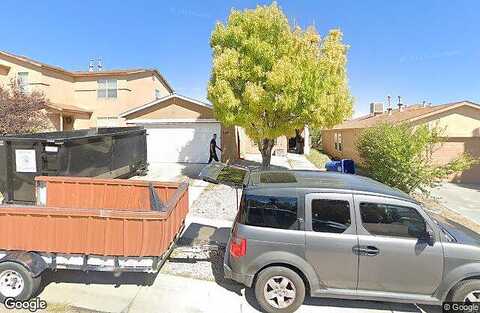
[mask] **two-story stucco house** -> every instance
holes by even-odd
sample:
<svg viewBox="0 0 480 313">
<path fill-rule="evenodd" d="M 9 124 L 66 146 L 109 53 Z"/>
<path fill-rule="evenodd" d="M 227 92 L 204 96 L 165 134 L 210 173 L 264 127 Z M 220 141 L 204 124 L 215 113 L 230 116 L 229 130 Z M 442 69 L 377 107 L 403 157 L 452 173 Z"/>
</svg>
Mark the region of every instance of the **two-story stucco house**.
<svg viewBox="0 0 480 313">
<path fill-rule="evenodd" d="M 0 51 L 0 84 L 6 85 L 13 79 L 17 80 L 26 91 L 36 89 L 42 91 L 50 101 L 49 116 L 53 129 L 60 130 L 78 129 L 102 126 L 119 126 L 124 124 L 119 115 L 123 112 L 140 105 L 171 94 L 174 90 L 157 70 L 149 69 L 110 70 L 102 71 L 69 71 L 62 68 L 36 61 L 26 57 Z"/>
</svg>

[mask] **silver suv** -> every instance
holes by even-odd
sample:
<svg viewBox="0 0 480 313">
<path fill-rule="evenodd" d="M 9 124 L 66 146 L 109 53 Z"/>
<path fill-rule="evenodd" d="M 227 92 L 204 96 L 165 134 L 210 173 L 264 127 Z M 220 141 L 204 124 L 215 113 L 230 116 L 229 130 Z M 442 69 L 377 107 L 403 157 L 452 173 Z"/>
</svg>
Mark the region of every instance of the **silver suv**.
<svg viewBox="0 0 480 313">
<path fill-rule="evenodd" d="M 444 301 L 480 302 L 480 235 L 459 225 L 427 214 L 420 204 L 404 193 L 362 176 L 316 171 L 277 171 L 251 172 L 218 164 L 206 167 L 202 172 L 203 178 L 211 182 L 231 184 L 243 188 L 243 193 L 238 214 L 234 223 L 228 248 L 224 261 L 225 276 L 254 289 L 257 301 L 264 311 L 277 313 L 294 312 L 303 302 L 306 294 L 316 297 L 329 297 L 428 304 L 440 304 Z"/>
</svg>

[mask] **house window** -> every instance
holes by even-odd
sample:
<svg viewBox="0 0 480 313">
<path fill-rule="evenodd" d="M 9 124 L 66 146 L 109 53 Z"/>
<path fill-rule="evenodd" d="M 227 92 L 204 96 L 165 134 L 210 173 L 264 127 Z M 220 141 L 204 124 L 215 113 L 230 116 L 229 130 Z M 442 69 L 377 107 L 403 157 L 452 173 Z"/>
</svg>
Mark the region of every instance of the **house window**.
<svg viewBox="0 0 480 313">
<path fill-rule="evenodd" d="M 29 89 L 28 72 L 18 72 L 17 75 L 17 80 L 18 86 L 22 92 L 29 92 Z"/>
<path fill-rule="evenodd" d="M 161 98 L 161 94 L 159 89 L 155 89 L 155 99 L 160 99 Z"/>
<path fill-rule="evenodd" d="M 97 81 L 98 85 L 97 92 L 97 97 L 100 98 L 117 98 L 117 80 L 115 79 L 101 79 Z"/>
<path fill-rule="evenodd" d="M 344 150 L 343 149 L 343 145 L 342 134 L 340 133 L 334 133 L 334 142 L 335 150 L 340 151 Z"/>
<path fill-rule="evenodd" d="M 343 151 L 343 143 L 342 134 L 340 133 L 338 133 L 338 151 Z"/>
</svg>

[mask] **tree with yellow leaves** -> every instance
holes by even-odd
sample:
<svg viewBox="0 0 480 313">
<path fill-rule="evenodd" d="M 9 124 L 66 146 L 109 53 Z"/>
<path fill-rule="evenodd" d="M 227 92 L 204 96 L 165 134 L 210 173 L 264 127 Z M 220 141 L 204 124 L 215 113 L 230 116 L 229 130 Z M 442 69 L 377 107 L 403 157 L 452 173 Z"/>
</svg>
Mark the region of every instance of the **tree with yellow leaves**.
<svg viewBox="0 0 480 313">
<path fill-rule="evenodd" d="M 340 30 L 333 30 L 322 40 L 313 27 L 302 30 L 299 26 L 291 27 L 287 18 L 277 4 L 273 4 L 242 11 L 232 10 L 226 24 L 217 23 L 211 37 L 211 46 L 213 50 L 213 64 L 211 78 L 208 87 L 208 98 L 213 104 L 216 117 L 227 126 L 237 125 L 244 128 L 248 136 L 256 142 L 262 155 L 262 167 L 266 169 L 270 167 L 271 154 L 275 138 L 283 135 L 292 137 L 296 130 L 308 125 L 312 127 L 332 127 L 351 115 L 353 101 L 349 91 L 346 71 L 347 47 L 342 41 L 342 34 Z"/>
</svg>

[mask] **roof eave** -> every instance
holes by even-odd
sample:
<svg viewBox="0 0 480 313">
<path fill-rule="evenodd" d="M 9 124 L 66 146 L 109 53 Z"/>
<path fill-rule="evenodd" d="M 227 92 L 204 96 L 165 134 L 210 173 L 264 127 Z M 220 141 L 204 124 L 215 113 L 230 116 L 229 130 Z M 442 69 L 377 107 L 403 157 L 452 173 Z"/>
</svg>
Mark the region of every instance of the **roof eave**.
<svg viewBox="0 0 480 313">
<path fill-rule="evenodd" d="M 172 93 L 166 96 L 147 103 L 143 105 L 137 107 L 124 112 L 119 115 L 120 117 L 124 118 L 130 115 L 138 112 L 171 99 L 174 98 L 178 98 L 191 103 L 210 109 L 214 109 L 213 108 L 212 106 L 195 99 L 176 94 L 177 93 Z"/>
</svg>

